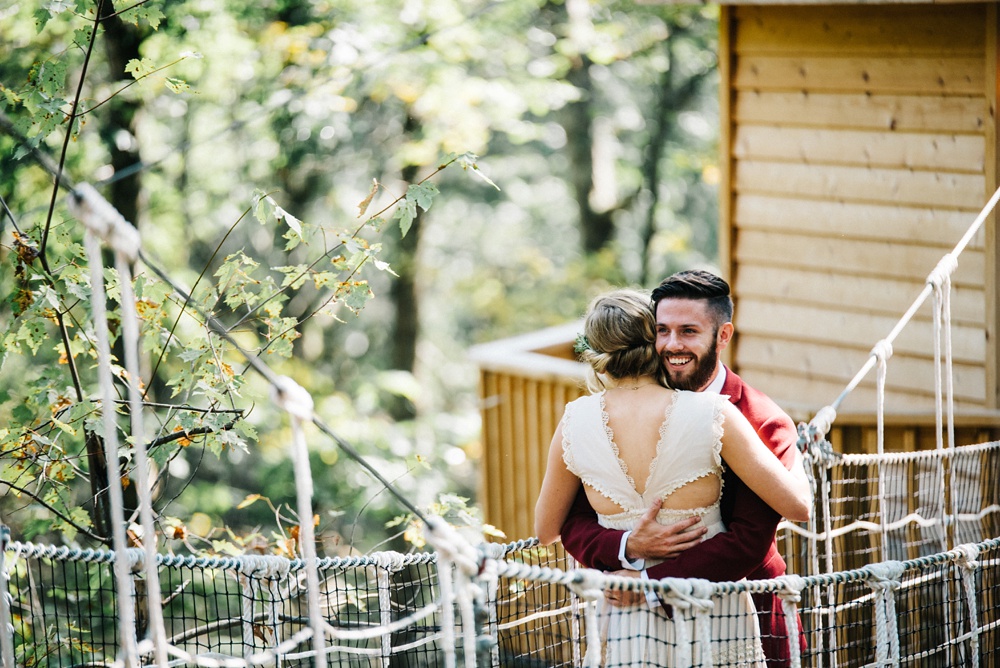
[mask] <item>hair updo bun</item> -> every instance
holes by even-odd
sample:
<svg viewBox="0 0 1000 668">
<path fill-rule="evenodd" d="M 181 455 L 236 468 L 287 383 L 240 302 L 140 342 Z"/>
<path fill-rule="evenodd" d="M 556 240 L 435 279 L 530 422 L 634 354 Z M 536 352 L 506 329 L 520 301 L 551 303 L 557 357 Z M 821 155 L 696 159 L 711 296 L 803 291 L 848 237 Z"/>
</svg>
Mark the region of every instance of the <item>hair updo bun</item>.
<svg viewBox="0 0 1000 668">
<path fill-rule="evenodd" d="M 588 385 L 592 391 L 599 391 L 605 387 L 602 376 L 618 379 L 648 375 L 661 379 L 662 366 L 655 349 L 655 320 L 648 295 L 633 289 L 619 289 L 597 298 L 591 303 L 585 320 L 584 331 L 587 345 L 579 354 L 580 359 L 590 365 L 592 372 Z"/>
</svg>

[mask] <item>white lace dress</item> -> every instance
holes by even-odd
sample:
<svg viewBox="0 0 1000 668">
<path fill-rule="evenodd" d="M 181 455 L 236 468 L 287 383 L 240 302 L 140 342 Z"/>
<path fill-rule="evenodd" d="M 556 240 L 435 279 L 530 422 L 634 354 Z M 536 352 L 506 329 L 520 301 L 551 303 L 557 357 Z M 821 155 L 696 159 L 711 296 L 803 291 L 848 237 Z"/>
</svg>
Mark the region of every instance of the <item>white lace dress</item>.
<svg viewBox="0 0 1000 668">
<path fill-rule="evenodd" d="M 722 405 L 728 398 L 716 394 L 679 391 L 665 412 L 654 458 L 651 463 L 643 495 L 639 493 L 620 456 L 605 408 L 604 392 L 584 397 L 568 404 L 563 419 L 563 457 L 568 469 L 589 486 L 621 507 L 623 512 L 598 516 L 601 526 L 624 531 L 633 528 L 655 498 L 665 498 L 686 484 L 710 474 L 722 475 L 721 440 L 723 425 Z M 675 624 L 682 623 L 677 615 L 669 619 L 660 606 L 644 605 L 633 608 L 615 608 L 603 611 L 607 620 L 605 662 L 609 666 L 675 666 L 677 653 Z M 764 660 L 752 602 L 748 594 L 727 596 L 717 602 L 711 619 L 713 666 L 764 666 Z M 708 529 L 705 539 L 724 531 L 717 498 L 711 506 L 687 510 L 661 509 L 657 519 L 662 524 L 668 524 L 697 514 Z M 688 620 L 687 639 L 697 639 L 694 625 Z M 647 567 L 659 562 L 646 560 Z M 694 657 L 699 653 L 691 648 Z"/>
</svg>

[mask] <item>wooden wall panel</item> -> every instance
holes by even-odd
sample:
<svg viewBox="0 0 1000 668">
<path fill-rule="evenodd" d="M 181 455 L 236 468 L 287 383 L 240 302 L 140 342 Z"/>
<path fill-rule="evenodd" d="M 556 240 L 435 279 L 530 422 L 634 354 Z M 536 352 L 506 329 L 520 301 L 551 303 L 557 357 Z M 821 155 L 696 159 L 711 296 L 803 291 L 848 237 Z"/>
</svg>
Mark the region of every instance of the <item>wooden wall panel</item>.
<svg viewBox="0 0 1000 668">
<path fill-rule="evenodd" d="M 753 90 L 734 91 L 732 115 L 735 123 L 776 123 L 789 127 L 816 127 L 828 129 L 867 129 L 906 132 L 931 131 L 965 133 L 982 133 L 989 116 L 989 108 L 982 96 L 953 97 L 914 95 L 889 95 L 876 91 L 846 94 L 822 93 L 802 90 L 794 91 Z"/>
<path fill-rule="evenodd" d="M 840 236 L 855 239 L 912 243 L 935 247 L 950 252 L 978 215 L 968 211 L 931 208 L 920 208 L 889 204 L 807 199 L 794 197 L 747 193 L 739 197 L 734 215 L 736 226 L 741 229 L 774 230 L 817 236 Z M 969 248 L 982 250 L 984 246 L 984 231 L 980 230 L 969 243 Z"/>
<path fill-rule="evenodd" d="M 868 352 L 893 329 L 902 314 L 865 316 L 858 313 L 804 305 L 791 305 L 778 301 L 766 301 L 754 298 L 741 299 L 735 318 L 736 330 L 748 334 L 789 339 L 855 349 Z M 909 355 L 931 359 L 933 335 L 931 322 L 915 319 L 898 336 L 893 345 L 894 355 Z M 953 325 L 952 332 L 953 358 L 956 362 L 981 365 L 986 344 L 980 328 Z"/>
<path fill-rule="evenodd" d="M 761 336 L 745 333 L 740 342 L 741 354 L 746 361 L 743 369 L 752 368 L 770 369 L 790 374 L 798 372 L 809 378 L 823 379 L 835 383 L 844 378 L 852 378 L 868 357 L 867 351 L 779 338 L 775 336 Z M 933 359 L 894 354 L 887 365 L 887 388 L 896 393 L 908 394 L 929 398 L 934 397 L 935 377 Z M 956 400 L 966 405 L 982 405 L 985 393 L 985 370 L 981 364 L 954 364 Z"/>
<path fill-rule="evenodd" d="M 841 130 L 755 125 L 742 125 L 737 129 L 732 152 L 737 159 L 761 161 L 765 160 L 784 161 L 809 164 L 816 163 L 918 170 L 943 170 L 980 175 L 983 170 L 985 155 L 984 138 L 980 135 L 967 135 L 951 133 L 930 133 L 924 134 L 876 131 Z"/>
<path fill-rule="evenodd" d="M 847 12 L 843 6 L 784 6 L 777 13 L 771 7 L 749 6 L 740 9 L 736 45 L 736 50 L 742 54 L 758 53 L 773 54 L 823 53 L 836 56 L 843 54 L 942 55 L 963 55 L 976 58 L 983 52 L 986 32 L 981 28 L 982 12 L 981 7 L 956 5 L 943 12 L 938 6 L 914 4 L 907 6 L 904 23 L 896 6 L 874 6 L 865 8 L 862 12 Z"/>
<path fill-rule="evenodd" d="M 772 194 L 834 200 L 859 200 L 876 203 L 923 207 L 938 207 L 958 209 L 978 213 L 986 199 L 982 175 L 937 171 L 913 171 L 901 169 L 859 168 L 838 165 L 814 164 L 794 163 L 743 160 L 736 163 L 734 187 L 737 196 L 746 192 Z"/>
<path fill-rule="evenodd" d="M 919 281 L 925 280 L 944 254 L 944 250 L 924 246 L 875 241 L 864 241 L 834 237 L 818 240 L 814 237 L 766 231 L 739 230 L 733 255 L 739 265 L 750 264 L 807 268 L 836 271 L 848 275 L 862 275 Z M 985 261 L 984 252 L 975 250 L 965 250 L 959 260 L 959 265 L 952 279 L 958 286 L 981 287 Z"/>
<path fill-rule="evenodd" d="M 530 373 L 519 373 L 515 370 L 498 371 L 484 368 L 481 372 L 482 411 L 484 444 L 481 471 L 482 508 L 485 521 L 499 528 L 512 540 L 534 536 L 534 507 L 544 474 L 551 437 L 562 415 L 566 403 L 582 395 L 585 391 L 573 377 L 544 379 L 533 378 Z"/>
<path fill-rule="evenodd" d="M 832 270 L 816 270 L 811 267 L 802 269 L 783 266 L 772 267 L 762 266 L 737 277 L 742 298 L 779 299 L 785 303 L 809 305 L 833 309 L 849 309 L 862 314 L 876 313 L 900 317 L 905 313 L 924 288 L 923 280 L 911 281 L 869 276 L 834 274 Z M 984 294 L 982 289 L 953 287 L 950 297 L 953 323 L 982 329 L 985 323 L 983 307 Z M 929 302 L 917 312 L 917 317 L 927 320 L 932 318 L 931 306 Z"/>
<path fill-rule="evenodd" d="M 982 94 L 985 61 L 980 57 L 930 58 L 887 57 L 880 59 L 865 57 L 789 56 L 768 56 L 748 55 L 739 59 L 733 74 L 733 83 L 736 89 L 777 90 L 800 90 L 854 93 L 877 90 L 881 93 L 912 94 L 966 95 Z"/>
<path fill-rule="evenodd" d="M 985 55 L 993 36 L 986 31 L 986 5 L 887 5 L 871 6 L 741 6 L 730 8 L 726 27 L 731 43 L 728 106 L 722 110 L 729 125 L 730 210 L 724 223 L 730 234 L 729 256 L 720 262 L 732 267 L 737 333 L 731 356 L 738 372 L 785 405 L 784 399 L 816 409 L 833 401 L 865 362 L 872 346 L 887 335 L 923 288 L 928 275 L 964 234 L 993 190 L 986 177 L 996 158 L 986 77 L 994 71 Z M 959 404 L 973 409 L 990 405 L 986 303 L 995 298 L 983 278 L 993 272 L 995 254 L 988 231 L 975 235 L 953 277 L 954 350 Z M 889 371 L 887 404 L 902 410 L 933 409 L 932 327 L 929 302 L 896 340 Z M 851 397 L 861 411 L 874 412 L 874 370 Z"/>
</svg>

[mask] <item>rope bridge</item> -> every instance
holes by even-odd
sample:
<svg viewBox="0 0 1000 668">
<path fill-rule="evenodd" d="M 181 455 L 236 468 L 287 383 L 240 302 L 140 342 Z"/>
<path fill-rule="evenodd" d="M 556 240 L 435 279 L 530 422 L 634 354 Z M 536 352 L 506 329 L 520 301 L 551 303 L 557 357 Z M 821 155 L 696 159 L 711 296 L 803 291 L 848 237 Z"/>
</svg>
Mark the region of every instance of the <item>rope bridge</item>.
<svg viewBox="0 0 1000 668">
<path fill-rule="evenodd" d="M 813 520 L 805 526 L 784 524 L 780 532 L 793 574 L 772 580 L 715 583 L 699 580 L 642 581 L 578 568 L 556 549 L 539 547 L 533 542 L 471 545 L 440 518 L 424 515 L 315 415 L 311 396 L 291 379 L 276 375 L 254 355 L 245 355 L 249 365 L 271 383 L 273 400 L 290 416 L 298 517 L 312 518 L 312 482 L 303 427 L 310 422 L 330 437 L 424 523 L 431 552 L 412 555 L 381 553 L 346 559 L 319 559 L 310 521 L 300 526 L 301 559 L 261 555 L 206 559 L 157 554 L 155 539 L 145 540 L 142 549 L 127 549 L 123 521 L 113 522 L 113 551 L 94 551 L 14 542 L 3 532 L 0 610 L 0 654 L 4 666 L 341 666 L 568 666 L 659 665 L 655 657 L 668 655 L 677 666 L 757 665 L 729 658 L 728 648 L 742 641 L 741 612 L 726 603 L 751 594 L 775 593 L 790 631 L 788 637 L 765 640 L 788 644 L 791 666 L 1000 666 L 1000 533 L 997 529 L 998 492 L 988 484 L 1000 466 L 1000 443 L 955 447 L 951 371 L 950 277 L 959 256 L 1000 198 L 998 190 L 953 252 L 933 270 L 921 295 L 838 399 L 800 427 L 800 443 L 818 504 Z M 131 289 L 132 268 L 140 260 L 185 299 L 185 292 L 142 253 L 138 232 L 89 185 L 74 188 L 69 205 L 86 229 L 85 242 L 92 280 L 94 325 L 103 407 L 115 406 L 105 301 L 102 244 L 112 251 L 121 281 L 122 324 L 132 441 L 144 444 L 135 299 Z M 927 452 L 888 455 L 883 449 L 885 375 L 894 339 L 928 296 L 934 300 L 937 449 Z M 835 454 L 826 438 L 840 402 L 876 366 L 878 375 L 878 453 L 864 456 Z M 602 606 L 604 590 L 640 590 L 648 600 L 627 618 L 632 632 L 646 636 L 641 656 L 611 661 L 603 631 L 622 620 L 620 609 Z M 117 466 L 118 428 L 114 409 L 102 410 L 108 470 Z M 156 537 L 148 485 L 138 484 L 142 535 Z M 145 448 L 134 448 L 136 482 L 149 480 Z M 109 486 L 114 516 L 124 518 L 120 486 Z M 241 350 L 211 315 L 202 314 L 211 327 Z M 654 632 L 669 617 L 669 634 Z"/>
</svg>

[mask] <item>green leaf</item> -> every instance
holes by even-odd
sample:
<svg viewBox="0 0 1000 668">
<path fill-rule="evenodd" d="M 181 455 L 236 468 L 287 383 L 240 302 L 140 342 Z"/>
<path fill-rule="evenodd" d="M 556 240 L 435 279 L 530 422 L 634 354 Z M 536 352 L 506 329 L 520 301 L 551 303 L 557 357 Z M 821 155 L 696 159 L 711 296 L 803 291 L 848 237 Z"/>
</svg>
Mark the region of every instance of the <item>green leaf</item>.
<svg viewBox="0 0 1000 668">
<path fill-rule="evenodd" d="M 408 198 L 401 203 L 393 218 L 399 221 L 401 236 L 406 236 L 412 225 L 413 220 L 416 218 L 416 203 L 412 200 Z"/>
<path fill-rule="evenodd" d="M 151 3 L 139 4 L 136 8 L 137 19 L 144 20 L 155 30 L 159 28 L 160 22 L 166 17 L 159 8 Z"/>
<path fill-rule="evenodd" d="M 428 183 L 421 184 L 413 184 L 408 187 L 406 196 L 407 200 L 413 199 L 422 210 L 427 211 L 432 204 L 435 197 L 439 192 L 438 188 L 432 183 Z"/>
<path fill-rule="evenodd" d="M 190 90 L 189 84 L 185 81 L 179 78 L 167 77 L 165 80 L 165 86 L 171 91 L 176 94 L 184 93 Z"/>
<path fill-rule="evenodd" d="M 253 204 L 253 215 L 262 226 L 273 216 L 273 211 L 274 201 L 266 193 L 259 189 L 254 189 L 252 196 Z"/>
<path fill-rule="evenodd" d="M 143 77 L 148 75 L 155 70 L 155 65 L 151 59 L 145 57 L 140 59 L 133 59 L 129 60 L 125 67 L 125 73 L 132 75 L 135 80 L 139 80 Z"/>
</svg>

